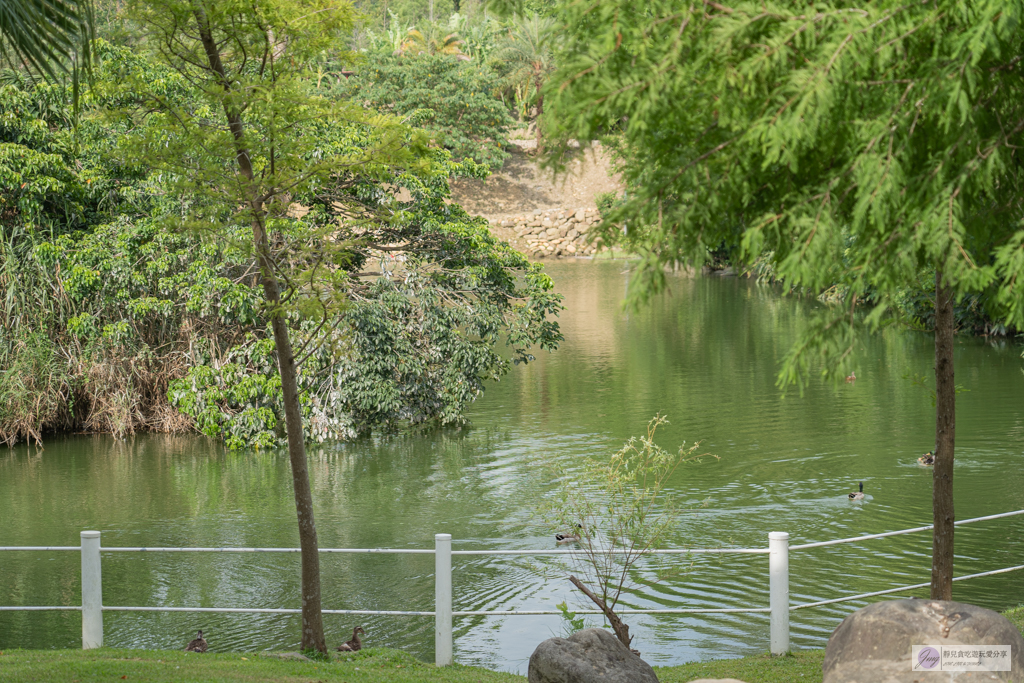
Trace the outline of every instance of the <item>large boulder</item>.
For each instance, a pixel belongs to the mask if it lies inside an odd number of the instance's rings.
[[[657,683],[658,679],[651,667],[628,649],[613,635],[604,629],[590,628],[578,632],[567,638],[552,638],[542,642],[530,657],[528,672],[528,683]]]
[[[1004,617],[996,612],[971,605],[949,601],[907,599],[875,603],[851,614],[838,626],[828,641],[823,667],[824,683],[907,683],[955,680],[959,683],[990,681],[1024,683],[1024,640],[1015,626]],[[914,671],[911,666],[912,649],[913,645],[959,646],[1011,645],[1011,672],[980,672]]]

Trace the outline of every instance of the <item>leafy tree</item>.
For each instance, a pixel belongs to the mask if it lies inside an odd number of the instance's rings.
[[[470,59],[461,50],[463,43],[457,32],[445,32],[444,28],[430,21],[422,31],[411,27],[407,32],[399,48],[399,54],[412,56],[427,55],[447,55],[462,60]]]
[[[498,42],[492,60],[502,65],[509,83],[521,93],[524,104],[532,103],[536,110],[536,138],[539,149],[542,136],[540,122],[544,104],[543,87],[547,78],[554,69],[553,55],[555,32],[555,20],[534,13],[528,17],[514,15],[509,28]]]
[[[231,226],[247,225],[275,346],[297,509],[302,563],[302,648],[326,652],[322,620],[318,548],[306,458],[297,373],[303,347],[295,351],[289,329],[291,319],[319,318],[324,325],[344,298],[347,273],[338,267],[347,258],[330,239],[331,226],[287,220],[288,198],[357,168],[381,167],[382,158],[411,162],[413,151],[400,137],[401,133],[381,119],[368,122],[378,144],[353,156],[342,151],[319,157],[312,156],[317,143],[312,122],[364,119],[359,111],[329,103],[306,93],[304,65],[332,46],[338,35],[352,29],[352,6],[330,0],[281,0],[254,5],[246,1],[140,0],[135,4],[159,56],[193,88],[195,100],[175,101],[162,96],[148,82],[126,81],[141,106],[157,118],[128,138],[153,166],[166,170],[182,197],[194,197],[186,222],[228,236]]]
[[[558,501],[547,511],[563,534],[579,539],[574,544],[581,552],[574,558],[583,579],[570,575],[570,581],[603,612],[620,642],[629,649],[632,639],[628,628],[615,611],[624,594],[632,590],[632,569],[640,559],[658,547],[678,524],[678,511],[671,495],[665,491],[668,481],[681,465],[699,462],[698,444],[684,445],[675,453],[666,452],[654,440],[657,429],[668,420],[659,414],[648,423],[646,436],[632,438],[607,460],[584,460],[581,472],[557,471],[561,483]],[[560,606],[564,616],[572,623],[567,608]]]
[[[346,439],[374,428],[392,429],[401,424],[462,425],[464,407],[483,392],[485,381],[505,375],[513,362],[529,362],[531,345],[553,348],[561,338],[556,325],[546,318],[559,310],[559,297],[550,292],[551,281],[521,255],[492,238],[483,219],[469,217],[459,206],[449,204],[448,178],[465,174],[477,167],[452,163],[442,151],[430,174],[398,174],[393,183],[409,188],[413,199],[402,205],[394,221],[339,226],[336,238],[351,245],[351,259],[345,266],[353,281],[348,290],[348,304],[338,317],[338,331],[325,331],[308,324],[293,332],[303,345],[312,339],[317,349],[301,367],[298,375],[307,440]],[[212,436],[225,436],[232,447],[276,445],[280,440],[276,427],[280,422],[280,388],[272,368],[271,348],[254,337],[232,347],[223,358],[199,364],[170,388],[172,403],[194,418],[197,428]],[[393,210],[396,201],[379,185],[367,183],[360,188],[364,209],[383,212]],[[299,199],[321,215],[336,219],[338,196],[324,188]],[[511,360],[496,350],[502,339],[512,348]]]
[[[1024,323],[1024,230],[1020,229],[1024,130],[1019,54],[1024,38],[1024,3],[994,0],[905,3],[887,0],[853,6],[843,2],[689,2],[657,0],[640,12],[623,0],[598,3],[561,3],[560,20],[572,29],[547,92],[549,122],[560,136],[587,140],[611,131],[621,132],[621,150],[630,197],[610,216],[614,222],[629,221],[628,236],[606,228],[602,237],[642,253],[637,301],[665,286],[663,265],[683,258],[699,263],[723,243],[748,262],[764,255],[787,284],[818,293],[838,283],[846,293],[843,305],[827,307],[784,360],[779,384],[804,383],[819,361],[828,375],[839,376],[849,369],[858,327],[879,328],[898,310],[898,296],[923,272],[934,280],[936,412],[932,597],[950,599],[953,564],[953,487],[955,396],[953,353],[953,306],[967,295],[990,288],[1007,325]]]
[[[353,77],[338,85],[338,95],[370,106],[380,111],[410,117],[415,123],[436,136],[439,143],[450,149],[457,160],[471,158],[480,163],[500,166],[509,155],[506,151],[508,130],[514,123],[499,96],[500,78],[485,65],[461,61],[451,56],[440,54],[426,54],[410,57],[375,54],[371,56]]]

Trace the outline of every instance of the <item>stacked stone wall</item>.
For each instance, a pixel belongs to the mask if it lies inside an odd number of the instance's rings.
[[[601,220],[596,209],[579,208],[575,210],[554,209],[509,217],[502,220],[493,221],[494,225],[513,231],[518,241],[525,245],[522,250],[533,258],[543,258],[585,256],[590,256],[600,250],[599,245],[595,245],[589,230]]]

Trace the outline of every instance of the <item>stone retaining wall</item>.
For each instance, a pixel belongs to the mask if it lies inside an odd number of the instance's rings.
[[[514,231],[517,238],[525,243],[523,251],[534,258],[580,256],[590,256],[600,250],[598,245],[593,244],[588,233],[591,227],[598,223],[600,219],[596,209],[579,208],[575,210],[553,209],[545,211],[537,210],[530,214],[515,216],[494,222],[495,225]]]

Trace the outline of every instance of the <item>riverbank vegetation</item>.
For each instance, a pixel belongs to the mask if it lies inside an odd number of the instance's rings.
[[[211,200],[227,170],[186,145],[172,118],[194,120],[200,130],[212,104],[180,74],[159,63],[135,33],[132,48],[99,41],[95,82],[83,100],[80,125],[73,126],[70,88],[35,83],[24,73],[8,72],[0,92],[0,238],[4,327],[0,350],[0,440],[40,439],[45,430],[105,431],[121,435],[144,429],[175,430],[192,426],[235,447],[271,447],[285,441],[281,393],[253,249],[247,245],[245,221]],[[303,120],[296,131],[296,145],[268,156],[269,168],[306,164],[302,183],[268,195],[276,244],[293,247],[287,277],[295,298],[288,313],[303,362],[298,376],[307,440],[342,438],[402,424],[460,424],[464,407],[516,362],[529,362],[531,347],[554,348],[560,336],[550,317],[560,305],[541,269],[489,235],[484,220],[471,217],[449,201],[448,178],[485,173],[469,156],[459,161],[400,120],[347,105],[347,98],[320,95],[311,61],[289,94],[310,109],[345,109],[345,115]],[[326,161],[340,159],[351,162],[328,170]],[[224,225],[214,239],[210,225]]]

